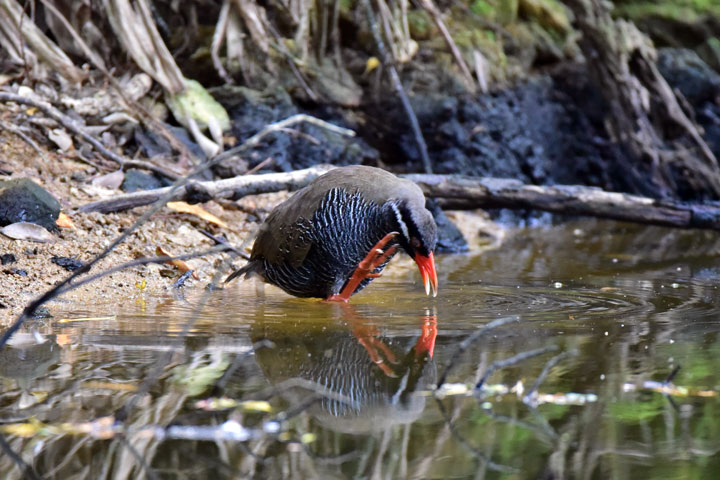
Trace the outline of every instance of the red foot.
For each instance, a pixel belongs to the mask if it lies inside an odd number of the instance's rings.
[[[327,298],[326,301],[332,301],[347,302],[363,280],[367,278],[376,278],[382,275],[379,273],[373,273],[374,270],[381,265],[391,256],[395,253],[397,247],[394,245],[383,252],[384,248],[399,232],[391,232],[380,240],[376,244],[362,261],[360,262],[340,293]]]

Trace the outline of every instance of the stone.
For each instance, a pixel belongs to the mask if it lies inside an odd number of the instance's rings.
[[[57,230],[56,221],[60,212],[60,203],[45,189],[27,178],[0,181],[0,226],[6,226],[11,224],[23,222],[34,223],[52,231]]]
[[[697,106],[709,101],[713,101],[720,93],[720,74],[711,68],[693,50],[678,48],[663,48],[658,51],[657,67],[670,86],[679,90],[693,106]]]
[[[162,181],[153,175],[137,169],[130,169],[125,173],[125,178],[121,186],[121,189],[126,192],[133,192],[143,190],[149,190],[161,188],[165,186]]]

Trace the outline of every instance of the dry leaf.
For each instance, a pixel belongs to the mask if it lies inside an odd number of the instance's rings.
[[[17,240],[25,240],[39,242],[53,242],[57,239],[50,232],[40,225],[26,222],[20,222],[8,225],[0,229],[0,233],[10,238]]]
[[[181,213],[186,213],[194,215],[204,220],[217,225],[223,228],[228,228],[228,225],[220,219],[207,211],[198,205],[193,205],[180,201],[175,202],[168,202],[167,207],[174,211]]]
[[[183,274],[193,269],[183,260],[170,260],[165,263],[171,265],[173,265]],[[156,254],[164,256],[172,257],[173,255],[165,250],[163,247],[158,246],[156,249]],[[195,280],[199,280],[199,275],[198,277],[197,272],[193,271],[192,275]]]
[[[56,221],[56,225],[61,228],[65,228],[74,229],[75,227],[73,223],[69,217],[64,213],[60,212],[58,219]]]
[[[74,148],[73,141],[71,137],[65,130],[58,128],[48,131],[48,138],[52,141],[59,147],[61,151],[65,152],[73,148]]]
[[[99,186],[107,188],[116,189],[120,187],[124,179],[125,175],[122,170],[119,170],[103,175],[94,178],[91,182],[92,185]]]

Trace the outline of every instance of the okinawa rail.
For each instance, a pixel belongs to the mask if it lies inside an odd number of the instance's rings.
[[[410,180],[400,178],[382,169],[368,166],[348,166],[334,169],[316,179],[274,209],[260,228],[248,263],[228,276],[226,283],[241,275],[257,275],[264,281],[279,287],[289,294],[300,297],[315,297],[336,301],[346,301],[380,274],[382,270],[399,248],[412,257],[418,266],[427,293],[437,294],[437,277],[433,254],[437,239],[437,228],[432,215],[425,207],[425,198],[420,188]]]

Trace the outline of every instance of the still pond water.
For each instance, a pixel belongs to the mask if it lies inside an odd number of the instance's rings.
[[[610,222],[578,221],[559,226],[518,231],[498,248],[481,254],[438,257],[440,292],[437,298],[426,297],[411,265],[393,261],[390,272],[344,306],[290,298],[269,288],[259,297],[251,281],[210,293],[197,288],[163,298],[147,298],[140,294],[121,305],[50,305],[54,318],[29,324],[0,355],[0,420],[4,432],[0,468],[3,478],[23,478],[19,465],[25,465],[26,475],[57,479],[348,478],[494,478],[653,479],[720,478],[720,291],[720,237],[715,233],[639,227]]]

